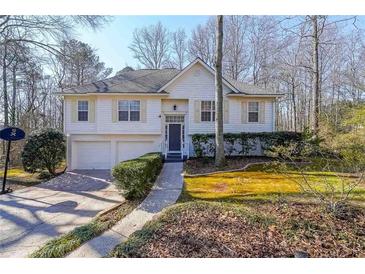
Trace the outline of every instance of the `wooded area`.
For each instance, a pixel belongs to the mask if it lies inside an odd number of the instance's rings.
[[[222,70],[225,77],[240,80],[284,94],[276,106],[278,130],[302,131],[306,128],[310,128],[316,133],[320,123],[330,122],[333,127],[340,123],[345,109],[349,106],[357,106],[363,102],[365,85],[365,57],[364,32],[358,17],[320,16],[224,16]],[[21,127],[28,133],[36,129],[46,127],[62,129],[63,108],[61,98],[54,94],[67,88],[107,77],[113,70],[101,61],[95,49],[90,45],[74,39],[76,27],[81,26],[97,29],[114,18],[101,16],[14,16],[2,15],[0,19],[0,58],[1,76],[0,119],[3,126],[12,125]],[[172,32],[160,23],[134,30],[133,37],[129,49],[142,68],[153,68],[174,67],[180,69],[198,56],[211,66],[215,66],[216,33],[215,18],[210,17],[205,24],[198,25],[189,35],[186,30],[180,28]]]
[[[277,106],[277,122],[279,130],[303,131],[306,127],[317,131],[321,112],[323,118],[339,123],[339,115],[342,102],[357,104],[364,100],[364,69],[365,59],[364,32],[357,17],[321,16],[224,16],[223,72],[226,77],[246,82],[285,94]],[[143,67],[153,68],[172,67],[182,68],[181,64],[186,64],[198,56],[211,66],[215,66],[215,45],[216,41],[215,18],[211,17],[205,24],[196,26],[189,37],[182,28],[172,34],[161,23],[135,30],[133,41],[130,48],[135,57]]]

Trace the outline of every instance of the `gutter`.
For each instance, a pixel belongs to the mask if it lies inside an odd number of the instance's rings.
[[[140,93],[114,92],[103,93],[101,92],[80,93],[68,93],[56,92],[58,93],[53,93],[60,96],[89,96],[91,95],[96,96],[94,95],[103,96],[108,96],[112,95],[113,96],[119,95],[123,95],[130,96],[128,95],[139,96],[147,96],[145,95],[152,96],[167,96],[170,94],[168,93],[147,93],[149,92],[144,93]]]
[[[264,97],[272,98],[272,97],[276,98],[284,96],[286,94],[235,94],[231,93],[233,94],[228,94],[225,96],[232,97],[261,97],[266,98]]]

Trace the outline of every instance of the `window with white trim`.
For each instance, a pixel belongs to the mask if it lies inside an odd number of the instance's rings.
[[[121,121],[140,121],[140,101],[136,100],[121,100],[119,101],[118,102],[118,120]]]
[[[78,101],[78,121],[88,121],[88,101],[84,100],[86,101]]]
[[[206,122],[213,122],[215,119],[215,101],[201,101],[201,121]]]
[[[259,120],[259,102],[249,102],[248,105],[248,122],[257,123]]]

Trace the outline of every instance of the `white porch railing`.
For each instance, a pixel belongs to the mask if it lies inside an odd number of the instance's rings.
[[[188,159],[189,157],[189,142],[187,141],[183,142],[181,142],[181,159],[183,159],[184,155],[186,155]]]
[[[163,140],[161,143],[161,152],[164,156],[165,160],[167,157],[167,151],[168,153],[167,146],[167,140]]]

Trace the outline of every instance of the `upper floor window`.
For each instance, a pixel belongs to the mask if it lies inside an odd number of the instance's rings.
[[[215,101],[201,101],[201,121],[204,121],[211,122],[215,120]]]
[[[78,121],[88,121],[88,101],[78,101]]]
[[[248,105],[248,122],[258,122],[259,120],[259,102],[249,102]]]
[[[130,100],[121,100],[119,101],[118,102],[118,115],[119,121],[140,121],[140,101],[134,100],[128,101]]]

